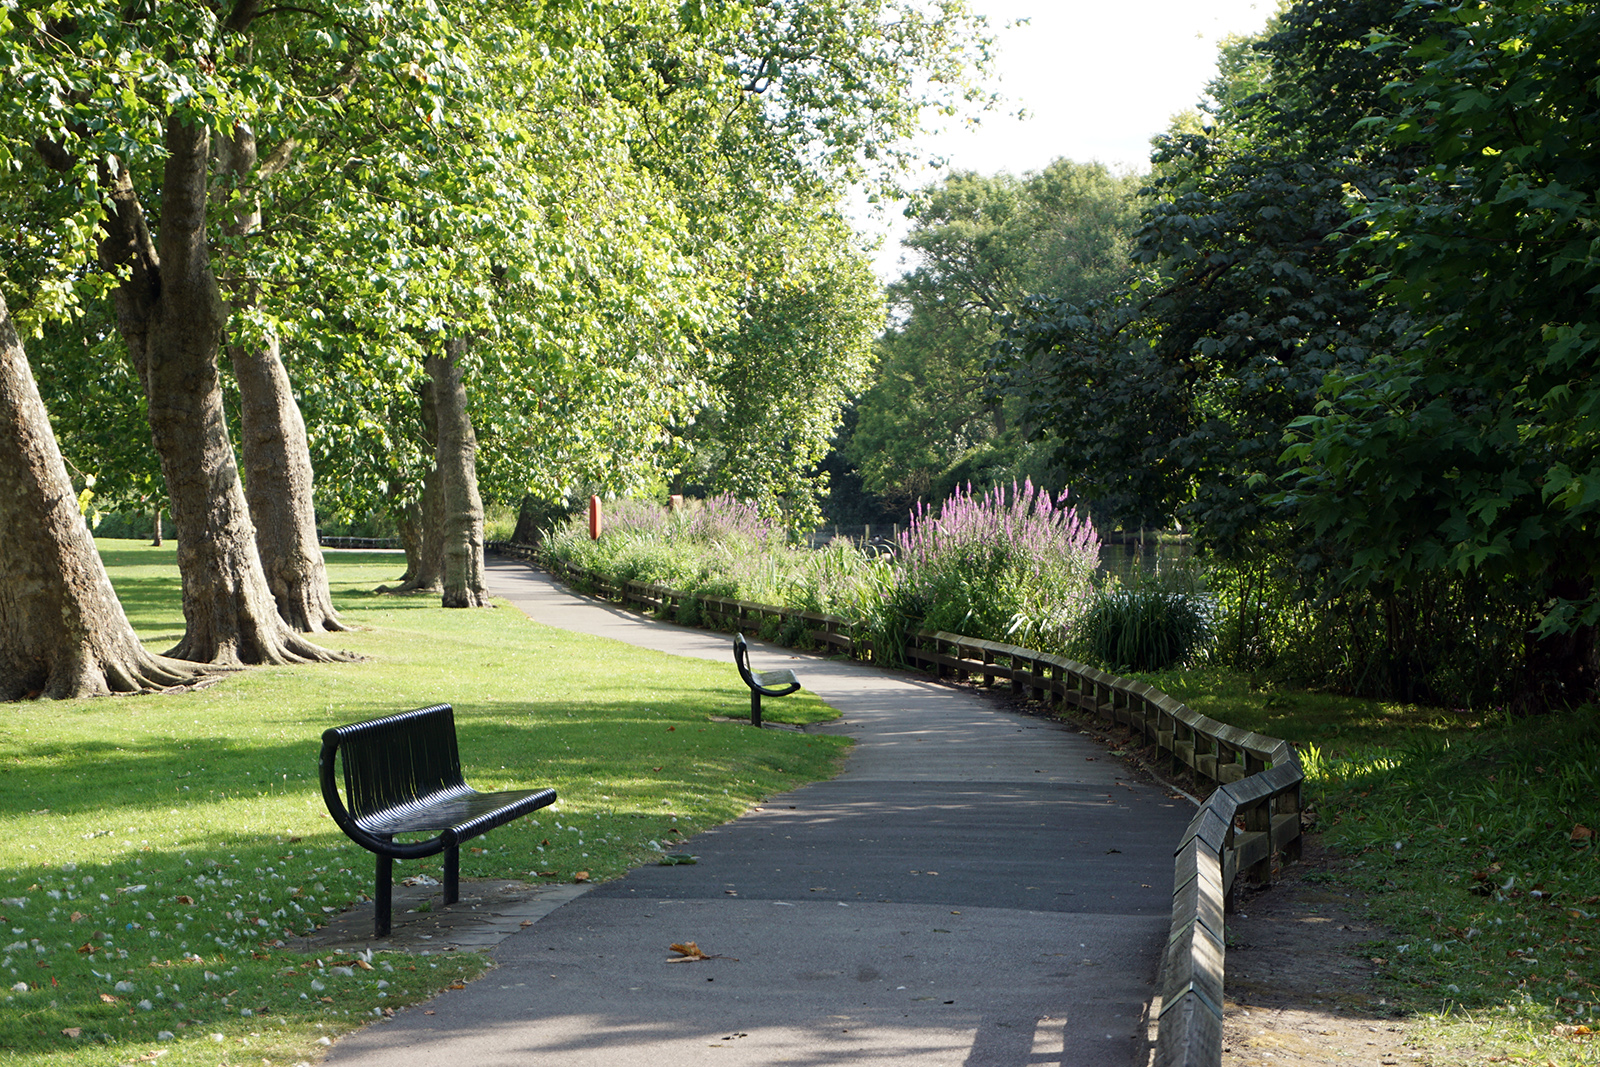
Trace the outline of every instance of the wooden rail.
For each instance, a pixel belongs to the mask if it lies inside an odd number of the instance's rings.
[[[1008,687],[1015,694],[1117,723],[1160,749],[1171,771],[1187,770],[1209,794],[1176,847],[1171,928],[1162,966],[1155,1067],[1217,1067],[1222,1060],[1224,914],[1231,911],[1236,880],[1270,883],[1275,857],[1287,863],[1300,858],[1303,770],[1290,743],[1230,726],[1201,714],[1146,683],[1120,677],[1060,656],[950,633],[921,631],[908,635],[903,660],[945,676]],[[626,605],[673,617],[689,599],[699,601],[700,617],[725,629],[757,628],[770,619],[822,646],[862,659],[871,651],[860,625],[838,617],[718,597],[700,597],[643,582],[612,583],[524,546],[495,543],[489,549],[542,564],[556,576]]]

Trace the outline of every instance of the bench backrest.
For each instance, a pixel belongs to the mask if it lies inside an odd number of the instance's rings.
[[[325,760],[331,760],[336,749],[344,770],[345,806],[356,819],[370,812],[386,810],[446,790],[464,786],[452,710],[446,703],[326,730],[323,735]],[[324,785],[331,783],[331,765],[324,772]]]

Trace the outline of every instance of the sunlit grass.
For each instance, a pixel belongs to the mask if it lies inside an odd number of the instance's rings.
[[[310,959],[286,953],[272,943],[310,928],[371,891],[371,856],[343,839],[326,816],[315,773],[322,729],[437,701],[454,704],[466,777],[481,789],[553,784],[562,796],[557,805],[480,837],[462,857],[462,876],[551,881],[613,877],[700,829],[730,819],[765,796],[833,773],[843,741],[714,720],[747,710],[749,697],[732,666],[664,655],[535,625],[513,609],[445,612],[434,598],[377,596],[368,590],[398,576],[398,556],[374,553],[330,553],[335,599],[353,632],[318,636],[326,645],[359,653],[358,662],[240,671],[208,689],[176,695],[7,705],[0,723],[0,831],[8,845],[0,867],[0,920],[8,931],[0,961],[0,1055],[14,1063],[126,1063],[164,1048],[163,1063],[292,1062],[313,1057],[318,1040],[482,970],[482,956],[375,959],[369,972],[348,959]],[[101,547],[132,622],[154,648],[183,632],[171,550],[110,541]],[[781,701],[804,719],[831,714],[812,694],[800,693]],[[400,874],[440,871],[436,860],[400,866]]]
[[[1203,670],[1143,676],[1185,703],[1221,721],[1296,742],[1307,777],[1307,795],[1330,845],[1346,858],[1327,878],[1355,897],[1394,936],[1363,948],[1379,977],[1381,1000],[1372,1010],[1410,1016],[1430,1049],[1446,1050],[1434,1063],[1525,1062],[1571,1067],[1600,1064],[1600,1004],[1600,849],[1593,834],[1600,831],[1600,711],[1590,707],[1537,718],[1516,720],[1320,693],[1253,686],[1238,672]]]

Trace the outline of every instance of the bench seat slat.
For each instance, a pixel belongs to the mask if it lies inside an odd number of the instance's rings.
[[[390,834],[455,830],[459,839],[465,840],[553,802],[556,791],[547,789],[479,793],[464,785],[450,794],[430,796],[427,800],[395,805],[383,810],[355,817],[357,824],[374,834]],[[480,825],[486,819],[491,820],[487,825]]]

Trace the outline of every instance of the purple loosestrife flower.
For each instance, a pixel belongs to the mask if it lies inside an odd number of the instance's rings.
[[[1090,521],[1068,505],[1065,492],[1058,498],[1028,481],[1019,486],[998,486],[978,495],[969,485],[954,492],[933,514],[921,504],[912,512],[908,528],[899,539],[904,601],[922,607],[927,625],[1003,641],[1021,633],[1050,631],[1081,610],[1099,554],[1099,538]]]
[[[776,523],[761,516],[758,506],[754,502],[739,500],[728,493],[705,499],[699,507],[691,511],[678,529],[682,536],[709,543],[740,540],[757,545],[765,545],[782,539],[782,531]]]

